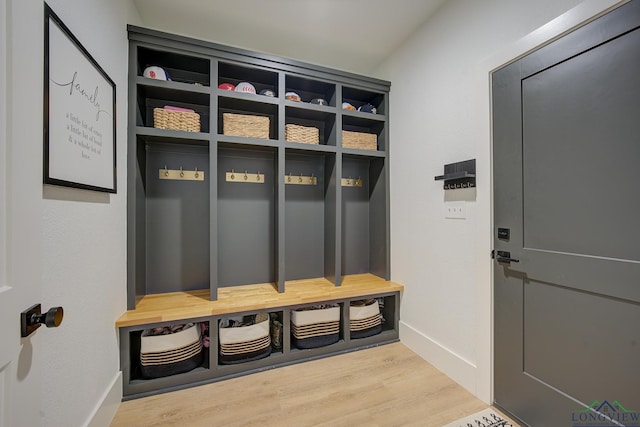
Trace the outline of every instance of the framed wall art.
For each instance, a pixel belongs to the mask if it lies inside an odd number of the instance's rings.
[[[55,13],[45,3],[44,52],[44,183],[111,193],[117,193],[116,163],[116,86],[106,73]]]

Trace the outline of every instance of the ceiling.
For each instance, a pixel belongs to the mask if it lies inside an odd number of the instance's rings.
[[[437,10],[447,0],[202,0],[132,0],[140,13],[143,26],[214,42],[272,54],[358,73],[371,73],[382,61]]]

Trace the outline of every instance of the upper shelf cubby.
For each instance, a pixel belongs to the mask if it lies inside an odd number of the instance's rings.
[[[362,153],[372,152],[385,152],[387,149],[387,145],[385,127],[385,122],[368,118],[360,117],[369,113],[359,113],[359,116],[351,115],[344,115],[342,118],[342,147],[354,149],[359,148]],[[348,145],[346,140],[347,136],[344,131],[351,132],[352,139],[354,135],[358,138],[373,138],[375,143],[373,147],[365,149],[363,146],[355,147],[352,145]],[[371,116],[376,116],[371,114]]]
[[[209,126],[210,104],[209,95],[205,93],[180,91],[171,88],[139,84],[137,87],[137,97],[136,126],[149,127],[159,127],[155,121],[154,112],[155,109],[164,109],[168,106],[191,110],[195,113],[199,115],[199,121],[200,125],[197,131],[205,133],[209,133]]]
[[[308,144],[314,144],[336,146],[336,115],[325,111],[317,111],[294,108],[287,106],[285,109],[285,139],[289,142],[305,142]],[[317,134],[317,140],[304,140],[296,139],[295,134],[301,132],[304,136],[308,131],[313,131],[314,139]],[[290,124],[297,127],[290,128]]]
[[[168,80],[201,86],[210,86],[210,59],[181,54],[169,51],[161,51],[139,46],[137,52],[137,76],[144,76],[144,72],[147,67],[160,67],[165,73]],[[163,77],[159,80],[165,80]]]
[[[225,84],[229,84],[236,88],[242,83],[247,83],[253,86],[255,90],[255,94],[258,95],[267,93],[271,96],[278,97],[278,73],[264,69],[244,66],[233,63],[223,62],[218,62],[218,71],[217,82],[218,86]],[[236,90],[236,92],[243,93],[243,91]],[[253,93],[247,92],[251,95]]]
[[[351,104],[355,109],[355,111],[342,109],[348,114],[353,113],[353,115],[358,116],[363,115],[375,117],[376,116],[384,116],[386,112],[385,98],[384,94],[351,87],[344,86],[342,89],[342,101]],[[368,104],[375,108],[376,112],[374,115],[372,112],[364,112],[356,111],[360,108]]]
[[[218,102],[218,135],[236,136],[252,138],[271,139],[278,139],[278,108],[277,104],[269,103],[265,103],[231,97],[219,97]]]
[[[336,84],[315,80],[313,80],[292,75],[287,75],[285,79],[286,85],[286,93],[296,93],[300,98],[300,102],[305,103],[309,103],[322,106],[327,106],[336,107]]]

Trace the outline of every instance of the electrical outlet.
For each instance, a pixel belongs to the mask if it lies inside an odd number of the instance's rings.
[[[444,211],[444,218],[451,219],[466,219],[466,206],[462,203],[446,203],[443,209]]]

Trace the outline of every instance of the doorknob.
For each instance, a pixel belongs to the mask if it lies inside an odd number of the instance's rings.
[[[509,264],[512,262],[516,263],[520,262],[520,260],[512,258],[510,252],[506,251],[495,251],[495,258],[498,262],[503,263]]]
[[[45,324],[48,328],[57,327],[62,323],[64,312],[62,307],[53,307],[43,314],[41,311],[41,304],[35,304],[35,305],[26,310],[21,313],[21,337],[26,337],[39,328],[41,324]]]

